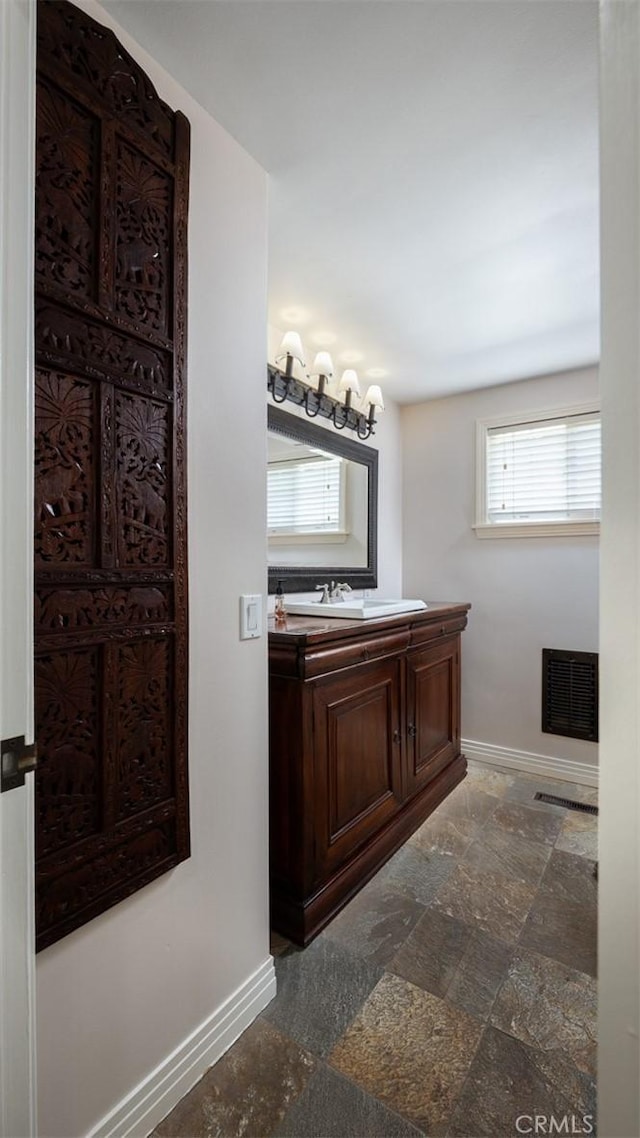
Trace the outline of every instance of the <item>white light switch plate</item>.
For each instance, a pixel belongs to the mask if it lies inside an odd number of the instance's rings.
[[[262,601],[263,599],[261,594],[252,594],[248,595],[241,595],[240,600],[240,639],[252,639],[260,637],[262,633],[263,618],[262,613]]]

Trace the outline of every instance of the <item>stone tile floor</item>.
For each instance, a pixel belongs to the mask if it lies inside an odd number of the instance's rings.
[[[536,790],[595,804],[595,791],[585,787],[471,766],[466,780],[313,943],[304,952],[275,937],[278,997],[154,1132],[157,1138],[432,1138],[515,1138],[533,1124],[519,1116],[553,1116],[564,1133],[590,1132],[583,1116],[595,1117],[596,935],[597,886],[593,874],[598,829],[596,817],[534,801]]]

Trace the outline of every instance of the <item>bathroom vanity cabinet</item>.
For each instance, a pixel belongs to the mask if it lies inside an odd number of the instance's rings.
[[[466,774],[466,761],[460,751],[460,639],[467,622],[468,604],[432,604],[428,610],[368,621],[288,616],[286,629],[269,630],[270,742],[270,870],[272,927],[299,945],[306,945],[424,820]]]

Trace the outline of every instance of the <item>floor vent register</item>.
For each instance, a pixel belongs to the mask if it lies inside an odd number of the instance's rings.
[[[541,792],[535,793],[535,799],[549,804],[569,809],[575,810],[592,815],[598,816],[598,807],[591,804],[580,802],[550,794]]]

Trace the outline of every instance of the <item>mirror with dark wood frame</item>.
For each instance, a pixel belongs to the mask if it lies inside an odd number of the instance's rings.
[[[269,460],[268,472],[269,488],[268,561],[269,592],[274,593],[280,580],[285,593],[313,591],[318,584],[333,580],[348,583],[353,589],[377,587],[378,451],[355,440],[269,405],[268,412]],[[308,488],[318,484],[318,474],[322,475],[323,488],[331,501],[322,506],[323,516],[318,518],[319,504],[314,510],[303,508],[311,492]],[[296,498],[303,504],[293,516],[290,508],[278,509],[286,493],[289,502]]]

